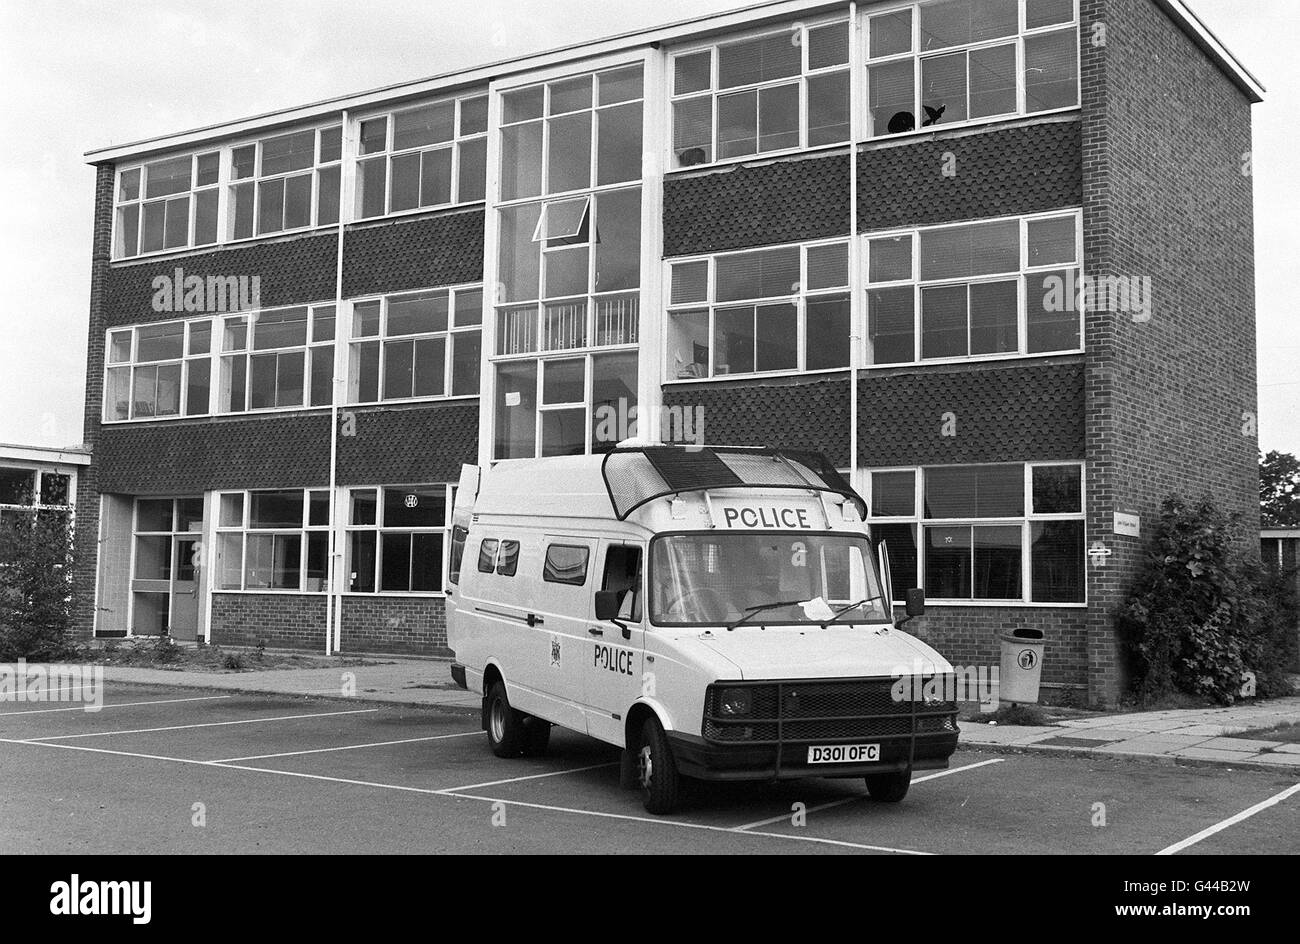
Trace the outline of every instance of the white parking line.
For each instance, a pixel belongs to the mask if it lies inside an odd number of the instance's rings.
[[[481,735],[480,730],[451,734],[403,739],[306,750],[212,760],[207,762],[211,764],[229,764],[235,762],[277,758],[387,746]]]
[[[591,770],[618,766],[618,761],[605,763],[517,777],[450,788],[443,791],[449,793],[478,789],[524,781],[553,777],[568,774]]]
[[[913,785],[923,782],[1002,762],[1005,759],[999,758],[945,770],[917,778],[911,781]],[[809,814],[844,805],[866,799],[866,794],[842,798],[809,808],[804,813]],[[780,815],[733,828],[740,830],[748,830],[763,826],[789,821],[792,813],[785,813]]]
[[[377,712],[378,708],[317,713],[247,719],[152,728],[87,732],[77,734],[57,735],[22,739],[28,742],[46,742],[80,738],[127,734],[151,733],[223,726],[293,720]]]
[[[30,715],[55,712],[74,711],[81,711],[89,713],[95,713],[99,710],[124,707],[169,704],[204,700],[227,699],[235,696],[229,694],[220,695],[133,702],[117,703],[106,703],[93,710],[83,706],[79,706],[19,711],[0,712],[0,717]]]
[[[1183,840],[1157,852],[1158,856],[1172,855],[1251,817],[1264,810],[1278,804],[1300,791],[1300,782],[1283,791]]]

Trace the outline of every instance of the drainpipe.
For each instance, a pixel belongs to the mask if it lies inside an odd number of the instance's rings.
[[[849,3],[850,21],[850,170],[850,284],[851,288],[850,313],[850,431],[850,484],[860,493],[858,426],[858,388],[863,332],[861,247],[858,235],[858,163],[859,89],[862,79],[859,73],[859,31],[856,0]]]
[[[341,595],[337,587],[340,559],[342,555],[337,524],[338,520],[337,475],[340,386],[344,381],[340,369],[340,351],[347,349],[340,345],[343,317],[343,261],[345,226],[349,196],[347,182],[352,177],[347,171],[352,149],[347,145],[351,139],[348,115],[345,109],[341,114],[341,147],[339,220],[337,228],[334,351],[330,414],[329,519],[326,588],[327,609],[324,653],[329,656],[339,650],[341,639]]]

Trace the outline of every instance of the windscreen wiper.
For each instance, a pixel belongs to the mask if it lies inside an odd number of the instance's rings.
[[[725,627],[727,631],[732,631],[738,626],[746,623],[753,617],[768,610],[801,605],[806,601],[800,600],[781,601],[751,606],[744,611],[744,615],[729,624]]]
[[[854,609],[879,600],[883,600],[883,594],[879,594],[872,597],[861,600],[843,607],[835,611],[833,616],[828,620],[822,623],[823,629],[833,623],[838,622],[844,614]]]

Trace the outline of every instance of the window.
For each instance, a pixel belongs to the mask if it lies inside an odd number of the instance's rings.
[[[564,545],[548,545],[543,570],[543,578],[545,582],[582,586],[586,582],[589,553],[588,547]]]
[[[120,170],[117,179],[114,254],[115,258],[130,258],[139,254],[213,244],[218,240],[218,220],[220,151],[212,151],[163,159]]]
[[[12,523],[25,522],[30,525],[38,519],[60,522],[65,528],[71,523],[73,509],[72,476],[66,473],[47,471],[42,472],[29,468],[0,467],[0,526],[8,526]],[[6,546],[0,549],[0,564],[14,550]],[[2,535],[6,541],[10,535]]]
[[[349,593],[435,593],[443,591],[443,550],[447,543],[450,514],[454,498],[454,486],[440,484],[351,489],[349,493],[348,546]]]
[[[229,413],[329,405],[331,401],[334,359],[335,309],[332,305],[291,307],[225,317],[222,321],[222,336],[220,346],[220,383],[218,393],[218,412]]]
[[[518,541],[512,540],[501,541],[496,566],[496,573],[503,576],[512,577],[516,575],[519,559],[520,545]]]
[[[680,380],[784,371],[789,372],[847,368],[849,364],[850,306],[848,290],[848,245],[842,242],[732,253],[671,264],[670,306],[668,316],[667,377]]]
[[[357,403],[479,395],[482,307],[482,288],[476,286],[413,292],[357,301],[352,304],[352,326],[349,363],[349,403]]]
[[[639,623],[642,618],[642,548],[624,545],[614,545],[607,549],[601,586],[600,590],[620,593],[619,619]]]
[[[329,548],[330,494],[327,490],[292,489],[217,493],[217,545],[216,587],[220,590],[322,592],[326,589]]]
[[[464,526],[457,525],[451,529],[448,569],[448,581],[452,584],[458,584],[462,565],[468,531]]]
[[[478,564],[478,570],[482,573],[493,573],[496,565],[496,558],[500,542],[495,539],[484,539],[480,545]]]
[[[691,167],[725,159],[847,142],[850,136],[849,24],[844,20],[810,26],[798,23],[777,31],[678,54],[672,60],[673,167]]]
[[[920,361],[1072,352],[1082,350],[1082,311],[1077,303],[1082,245],[1080,214],[1076,211],[1027,218],[1015,218],[927,228],[869,238],[868,283],[868,364],[875,365],[912,363]]]
[[[341,186],[342,129],[335,127],[300,130],[269,137],[231,149],[227,217],[227,238],[232,240],[338,223]]]
[[[907,587],[922,586],[930,598],[946,601],[1001,601],[1043,604],[1081,604],[1085,602],[1085,538],[1082,467],[1079,463],[1033,463],[871,471],[870,476],[870,523],[873,537],[886,543],[893,573],[895,596],[900,598]]]
[[[356,218],[361,219],[405,211],[481,201],[485,194],[488,96],[479,95],[442,101],[368,118],[360,121],[359,158],[357,163]]]
[[[1078,107],[1079,101],[1078,31],[1074,0],[934,0],[868,17],[868,108],[872,137],[904,133],[926,127],[955,125],[994,118]]]
[[[202,415],[210,412],[211,344],[212,323],[209,318],[187,322],[176,321],[131,328],[115,329],[108,331],[104,399],[104,421]]]

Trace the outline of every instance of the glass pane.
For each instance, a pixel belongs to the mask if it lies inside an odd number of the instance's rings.
[[[184,197],[166,201],[164,235],[164,248],[173,248],[185,246],[189,243],[189,197]]]
[[[1026,277],[1026,300],[1028,347],[1030,353],[1078,350],[1081,346],[1077,269],[1031,274]]]
[[[673,107],[674,132],[673,148],[678,167],[691,167],[713,161],[712,96],[705,96],[675,103]]]
[[[704,260],[693,262],[672,264],[671,304],[677,304],[703,302],[707,300],[708,272],[708,262]]]
[[[995,517],[1021,517],[1024,513],[1023,465],[957,466],[926,469],[924,476],[926,518],[934,519],[988,518]]]
[[[195,234],[194,239],[195,245],[208,245],[216,242],[218,237],[218,213],[219,189],[214,188],[197,193],[195,197]]]
[[[538,85],[529,88],[502,94],[502,123],[512,123],[541,117],[543,112],[544,96],[544,86]]]
[[[190,360],[187,365],[186,415],[199,415],[206,414],[209,409],[209,404],[211,364],[208,359]]]
[[[994,599],[1017,600],[1023,598],[1022,569],[1022,529],[1019,525],[995,527],[978,526],[973,529],[974,547],[974,598],[979,599]]]
[[[558,545],[548,545],[543,570],[543,581],[576,585],[580,586],[585,583],[589,556],[589,549],[585,547]]]
[[[641,232],[641,192],[639,188],[600,194],[596,199],[596,217],[594,290],[598,292],[619,291],[638,288],[640,281]]]
[[[446,525],[446,487],[441,485],[427,486],[412,486],[388,487],[383,490],[384,511],[383,528],[440,528]]]
[[[970,95],[969,118],[1015,113],[1017,106],[1016,47],[1013,43],[1005,45],[971,51],[969,55],[969,81]]]
[[[307,534],[307,567],[303,589],[308,592],[319,592],[325,589],[328,574],[329,556],[329,534],[317,532]]]
[[[179,321],[167,324],[150,326],[139,328],[137,332],[138,341],[136,360],[140,362],[150,362],[182,357],[184,341],[184,324]]]
[[[1081,467],[1074,465],[1058,466],[1039,466],[1032,468],[1033,513],[1037,514],[1082,513]]]
[[[1018,0],[941,0],[920,6],[920,24],[923,50],[935,49],[1015,35],[1018,30],[1019,17]]]
[[[578,198],[551,202],[546,204],[544,208],[543,222],[539,229],[538,237],[549,246],[569,245],[578,242],[585,243],[589,241],[590,225],[589,215],[592,198],[585,196]]]
[[[246,409],[245,399],[247,378],[247,365],[245,355],[222,358],[222,386],[220,407],[223,412],[240,412]]]
[[[701,52],[675,57],[674,62],[674,78],[673,95],[680,95],[710,89],[712,84],[711,70],[712,64],[712,53],[710,49]]]
[[[846,141],[849,136],[849,76],[846,71],[827,75],[813,77],[808,80],[808,136],[807,143],[809,147]]]
[[[421,156],[417,153],[399,155],[393,158],[391,168],[392,172],[390,204],[393,212],[411,209],[419,205],[419,192]]]
[[[911,280],[913,271],[912,256],[912,238],[909,234],[900,236],[879,238],[870,241],[869,279],[872,282],[883,282]]]
[[[1076,30],[1072,28],[1064,31],[1025,38],[1025,90],[1026,112],[1032,113],[1049,109],[1072,107],[1078,104],[1078,41]]]
[[[810,291],[829,288],[848,286],[848,250],[845,244],[830,245],[809,247],[807,251],[807,262],[806,289]]]
[[[718,97],[718,152],[720,158],[743,156],[758,153],[758,110],[757,93],[753,90]]]
[[[902,517],[912,517],[916,514],[915,480],[916,472],[909,471],[873,472],[871,489],[872,503],[870,511],[871,516]]]
[[[777,249],[718,256],[715,264],[715,299],[721,302],[750,298],[770,298],[798,293],[800,280],[800,260],[798,247],[786,247]]]
[[[459,146],[459,163],[457,201],[462,202],[476,202],[484,199],[486,183],[486,157],[487,141],[485,137],[463,142]]]
[[[609,105],[641,98],[643,94],[642,66],[638,65],[601,73],[597,76],[598,92],[598,105]]]
[[[850,303],[847,295],[808,299],[806,306],[806,370],[838,369],[849,366],[850,344]]]
[[[380,320],[381,304],[379,300],[368,301],[355,303],[353,307],[353,338],[376,337],[380,334]]]
[[[545,286],[544,297],[549,298],[585,294],[588,290],[589,264],[590,249],[584,245],[551,252],[545,254]]]
[[[165,593],[138,592],[133,594],[132,631],[134,635],[147,636],[161,636],[167,634],[169,618],[169,595]]]
[[[390,297],[388,301],[388,314],[386,336],[392,337],[447,330],[449,313],[449,295],[445,290]]]
[[[447,339],[443,337],[422,338],[414,342],[414,386],[412,395],[416,397],[434,397],[443,396],[446,392],[446,351]]]
[[[452,202],[453,150],[449,147],[424,152],[421,156],[420,165],[420,206],[425,207],[443,205]]]
[[[233,205],[230,215],[232,219],[230,225],[231,237],[237,240],[253,236],[254,222],[254,187],[252,183],[231,187],[230,195]]]
[[[516,354],[536,351],[538,346],[538,306],[534,303],[501,308],[497,314],[497,354]]]
[[[315,131],[310,130],[264,139],[261,143],[262,152],[261,171],[262,176],[272,175],[310,168],[314,165],[315,151]]]
[[[913,60],[909,59],[884,64],[871,66],[868,71],[869,85],[869,104],[873,136],[902,133],[914,130],[916,126],[915,113],[915,76]]]
[[[969,355],[967,316],[968,292],[965,285],[922,289],[922,358],[963,357]]]
[[[969,599],[971,595],[971,528],[967,526],[953,527],[928,527],[924,528],[925,548],[925,588],[927,597],[935,599]]]
[[[718,375],[752,373],[754,369],[754,310],[751,306],[742,308],[718,309],[715,313],[714,337],[715,357],[714,373]]]
[[[476,97],[460,100],[459,134],[464,135],[479,134],[487,131],[488,109],[488,96],[476,96]]]
[[[219,570],[218,575],[218,589],[242,589],[243,557],[243,534],[220,534],[218,538]]]
[[[547,193],[555,193],[587,188],[591,185],[592,116],[590,111],[550,120],[547,183]]]
[[[387,148],[387,118],[381,117],[361,122],[360,131],[359,153],[364,155],[384,152]]]
[[[535,455],[535,431],[537,364],[533,362],[500,365],[497,369],[495,415],[495,455],[497,459],[530,458]]]
[[[494,569],[499,543],[496,539],[485,539],[480,543],[477,567],[480,572],[492,573]]]
[[[186,498],[176,500],[176,531],[181,532],[194,532],[202,529],[203,515],[203,498]]]
[[[603,109],[598,112],[597,185],[603,185],[635,180],[641,178],[642,154],[642,103],[635,102],[616,107]]]
[[[871,364],[907,363],[915,360],[914,317],[914,290],[910,287],[871,290],[868,294],[869,335],[871,347]]]
[[[319,163],[327,163],[340,160],[342,153],[342,131],[340,127],[321,129],[319,136]]]
[[[140,208],[137,204],[122,208],[118,212],[118,222],[117,243],[119,255],[127,257],[136,255],[139,251],[139,224]]]
[[[756,313],[756,336],[755,367],[756,371],[792,370],[798,367],[798,336],[797,307],[792,304],[758,306]]]
[[[544,363],[543,382],[543,403],[548,405],[580,403],[585,403],[585,358],[548,361]]]
[[[458,332],[452,335],[452,387],[451,392],[453,396],[471,395],[478,396],[480,389],[481,335],[478,330],[468,332]]]
[[[1033,29],[1061,23],[1072,22],[1074,15],[1074,0],[1026,0],[1026,29]]]
[[[888,551],[893,583],[893,599],[898,600],[904,599],[906,590],[918,586],[918,560],[916,536],[916,525],[908,524],[886,524],[876,523],[871,526],[872,537],[876,542],[884,541]]]
[[[921,98],[923,115],[921,125],[925,127],[941,123],[963,122],[967,117],[967,53],[961,52],[953,54],[923,59],[921,65]]]
[[[1014,352],[1019,350],[1018,313],[1018,281],[1001,282],[970,285],[970,354],[975,355]]]
[[[1079,521],[1032,522],[1031,529],[1031,567],[1032,577],[1031,600],[1042,603],[1083,603],[1085,599],[1084,566],[1085,555],[1084,522]]]
[[[517,571],[519,557],[520,545],[518,541],[508,540],[501,542],[496,569],[497,573],[504,576],[514,576]]]
[[[249,527],[254,529],[267,528],[301,528],[304,522],[304,499],[303,492],[298,490],[252,492],[250,496],[250,510]]]
[[[1076,262],[1077,253],[1076,240],[1076,220],[1074,215],[1049,219],[1032,220],[1027,223],[1028,266],[1058,265]]]
[[[834,23],[826,26],[809,29],[807,34],[808,52],[808,68],[812,70],[847,64],[849,60],[849,28],[847,23]]]
[[[145,178],[146,182],[145,193],[146,198],[152,198],[185,192],[191,188],[192,157],[185,156],[152,163],[145,166]]]
[[[585,418],[586,414],[585,406],[573,409],[551,410],[540,413],[541,443],[541,456],[578,455],[585,453],[586,445]]]
[[[260,182],[258,186],[258,234],[277,232],[284,228],[285,181],[282,177],[268,181]]]
[[[247,179],[255,175],[256,145],[248,145],[233,149],[231,153],[232,161],[232,179],[237,180]]]
[[[668,377],[672,379],[687,379],[707,377],[709,360],[709,316],[707,310],[670,312],[668,318],[667,365]]]
[[[218,520],[220,527],[243,527],[243,504],[244,496],[240,493],[229,493],[220,495]]]
[[[332,341],[335,337],[335,330],[336,324],[335,309],[333,305],[313,307],[311,316],[312,322],[311,335],[313,342]]]
[[[111,420],[121,420],[128,419],[130,415],[130,395],[131,373],[129,368],[117,368],[108,370],[105,395],[105,418]]]
[[[719,88],[724,89],[759,83],[800,74],[802,68],[799,32],[782,31],[773,34],[722,46],[718,48],[719,66]]]
[[[171,532],[173,528],[173,517],[174,505],[172,499],[142,499],[136,502],[136,530],[140,532]],[[34,482],[28,487],[34,487]]]
[[[353,489],[350,494],[351,502],[350,523],[355,526],[377,524],[377,495],[375,489]]]
[[[41,486],[40,503],[47,505],[63,505],[68,502],[71,484],[71,475],[50,472],[44,472],[41,477]],[[4,491],[4,480],[0,477],[0,494]],[[6,503],[5,499],[0,496],[0,504]]]
[[[311,375],[310,398],[310,406],[326,406],[332,404],[333,394],[333,364],[334,352],[332,346],[316,346],[311,349],[311,358],[310,371]]]
[[[1019,224],[1016,220],[976,224],[924,231],[920,235],[920,272],[922,280],[950,279],[1017,271],[1020,265]]]
[[[638,400],[638,355],[634,352],[593,355],[592,406],[592,452],[597,453],[604,452],[636,433],[635,419]]]
[[[393,114],[393,150],[397,151],[451,141],[454,136],[455,102],[442,102]]]
[[[400,399],[409,398],[413,395],[414,373],[414,343],[408,340],[384,343],[383,395],[384,399]]]
[[[385,186],[387,170],[387,161],[384,157],[360,162],[357,183],[357,201],[358,213],[362,218],[383,215],[385,211]]]
[[[870,40],[869,56],[875,58],[910,52],[912,47],[912,9],[905,9],[900,11],[872,17],[869,24]]]
[[[442,589],[442,550],[444,537],[441,532],[415,534],[411,536],[412,551],[411,558],[411,592],[434,592]]]
[[[372,532],[353,532],[349,534],[349,579],[348,584],[350,592],[369,593],[375,590],[377,555],[377,533]]]
[[[121,172],[119,179],[118,201],[131,201],[139,198],[139,192],[141,172],[140,167]]]
[[[532,122],[527,124],[503,128],[501,132],[501,199],[508,200],[536,196],[541,193],[542,151],[542,122]]]
[[[306,344],[308,309],[304,307],[264,312],[258,315],[255,322],[253,346],[254,350],[265,350]]]
[[[550,93],[548,114],[557,115],[591,108],[593,99],[593,80],[591,76],[582,76],[576,78],[550,83]]]

